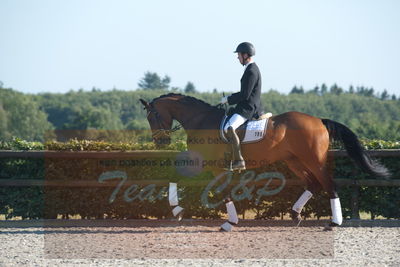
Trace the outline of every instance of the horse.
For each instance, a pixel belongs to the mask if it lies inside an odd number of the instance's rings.
[[[301,223],[301,211],[313,194],[322,189],[328,193],[330,200],[332,215],[332,220],[328,227],[332,228],[342,224],[342,217],[340,201],[332,175],[327,165],[329,148],[332,141],[338,141],[342,143],[349,156],[363,170],[373,175],[386,178],[390,176],[389,170],[375,160],[371,159],[363,148],[356,134],[343,124],[329,119],[323,119],[300,112],[292,111],[272,116],[268,120],[264,138],[256,143],[241,144],[242,155],[245,160],[254,159],[248,169],[257,168],[282,160],[294,174],[300,178],[307,188],[292,207],[291,216],[296,226]],[[226,111],[220,105],[214,106],[194,97],[173,93],[169,93],[155,98],[149,103],[141,98],[140,101],[147,112],[147,119],[151,128],[153,141],[157,144],[171,144],[171,133],[178,128],[172,128],[173,120],[179,121],[181,127],[186,131],[188,150],[198,152],[205,160],[214,159],[218,160],[224,158],[227,146],[226,142],[204,142],[204,140],[220,140],[220,130],[221,121],[225,116]],[[212,171],[215,175],[224,170],[224,166],[219,164],[204,165],[204,171]]]

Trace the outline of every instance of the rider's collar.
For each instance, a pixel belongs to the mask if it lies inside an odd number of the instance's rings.
[[[253,63],[255,63],[252,59],[251,61],[244,65],[244,70],[246,70],[249,65]]]

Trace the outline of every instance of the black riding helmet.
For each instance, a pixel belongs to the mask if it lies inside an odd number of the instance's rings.
[[[242,53],[246,53],[250,56],[254,56],[255,54],[255,49],[253,45],[251,43],[247,42],[244,42],[239,44],[234,52],[234,53],[238,53],[238,52]]]

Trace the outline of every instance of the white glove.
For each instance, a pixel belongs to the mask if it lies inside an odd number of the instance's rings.
[[[220,103],[223,104],[227,103],[228,101],[228,97],[227,96],[223,96],[221,99]]]

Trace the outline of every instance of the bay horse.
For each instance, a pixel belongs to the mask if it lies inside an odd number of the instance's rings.
[[[389,171],[376,161],[371,159],[364,150],[357,137],[349,128],[342,124],[332,120],[319,118],[299,112],[292,111],[270,117],[267,124],[267,129],[263,139],[255,143],[241,144],[242,155],[245,160],[254,159],[248,168],[257,168],[278,161],[284,161],[290,170],[304,182],[307,188],[294,205],[291,212],[291,216],[297,226],[301,222],[301,210],[315,192],[322,188],[328,193],[330,199],[332,214],[332,221],[329,226],[337,226],[342,224],[342,216],[340,202],[335,186],[332,173],[327,169],[328,152],[331,140],[341,141],[349,156],[365,171],[375,176],[386,177],[390,175]],[[147,112],[147,117],[152,133],[153,141],[157,144],[169,144],[171,140],[170,136],[173,120],[177,120],[186,131],[188,150],[200,153],[203,158],[208,160],[213,159],[218,160],[224,158],[227,144],[223,142],[204,142],[204,140],[218,140],[221,121],[225,115],[225,110],[220,107],[211,105],[194,97],[171,93],[155,98],[149,103],[141,98],[140,100]],[[219,164],[213,164],[204,166],[205,171],[209,170],[216,174],[220,173],[224,167]]]

